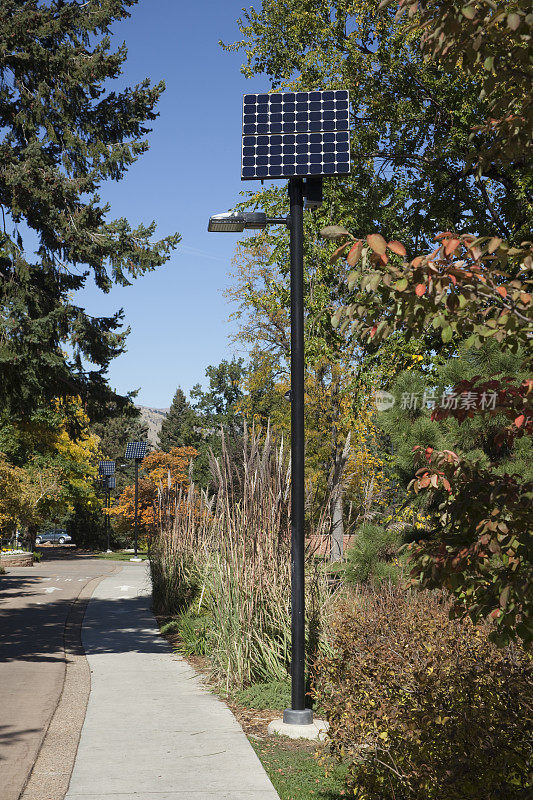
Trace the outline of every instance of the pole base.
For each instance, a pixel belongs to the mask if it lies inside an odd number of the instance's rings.
[[[137,557],[133,557],[128,560],[131,562],[141,562],[144,560],[141,558]]]
[[[302,710],[285,709],[283,713],[283,723],[291,725],[309,725],[313,723],[313,713],[312,709],[307,708]]]
[[[284,719],[277,719],[270,722],[268,726],[268,733],[272,735],[279,735],[288,737],[292,739],[303,739],[321,741],[325,739],[329,726],[327,722],[320,720],[313,720],[311,716],[311,722],[303,722],[301,721],[288,723],[285,720],[285,714],[293,710],[289,709],[284,712]],[[310,709],[305,709],[305,711],[312,713]]]

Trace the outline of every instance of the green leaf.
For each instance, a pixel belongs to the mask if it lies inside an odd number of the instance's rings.
[[[358,277],[358,275],[356,271],[351,271],[348,276],[347,279],[347,283],[349,291],[352,291],[357,281]]]
[[[406,289],[408,285],[408,280],[405,278],[403,278],[398,281],[397,281],[393,284],[393,288],[400,292],[402,292]]]
[[[476,16],[476,11],[473,5],[467,5],[462,8],[462,14],[468,19],[472,19]]]
[[[442,342],[447,343],[452,340],[453,335],[453,331],[452,329],[449,325],[443,329],[441,333]]]
[[[332,226],[327,226],[320,230],[320,235],[324,238],[330,240],[336,240],[341,238],[344,236],[350,236],[350,233],[345,228],[341,226],[334,225]]]

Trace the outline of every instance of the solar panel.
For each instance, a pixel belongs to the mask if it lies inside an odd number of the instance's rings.
[[[115,461],[99,461],[99,475],[103,476],[106,475],[113,475],[115,472]]]
[[[126,447],[125,458],[130,459],[141,460],[145,457],[147,450],[148,446],[146,442],[129,442]]]
[[[110,489],[115,489],[116,487],[116,476],[112,475],[113,476],[107,476],[107,488]]]
[[[241,176],[242,180],[301,176],[349,174],[350,170],[349,94],[346,89],[334,91],[290,92],[267,94],[246,94],[243,100],[243,126]]]

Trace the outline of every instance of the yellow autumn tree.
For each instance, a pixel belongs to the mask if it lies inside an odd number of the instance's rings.
[[[70,398],[64,401],[55,401],[49,409],[45,409],[36,420],[16,425],[2,424],[3,440],[10,445],[11,452],[0,455],[0,527],[6,535],[17,527],[28,529],[31,545],[39,527],[71,511],[77,506],[96,508],[100,505],[95,488],[99,438],[90,432],[89,420],[80,398]]]

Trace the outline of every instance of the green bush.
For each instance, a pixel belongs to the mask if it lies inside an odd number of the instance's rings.
[[[279,681],[279,680],[253,684],[246,688],[235,693],[233,696],[236,702],[243,706],[250,708],[259,710],[270,709],[284,709],[290,707],[291,703],[291,684],[290,680]]]
[[[428,593],[406,593],[392,587],[375,590],[368,588],[355,594],[353,605],[340,615],[335,628],[335,655],[318,662],[316,695],[330,722],[330,746],[334,755],[348,763],[347,789],[359,800],[526,800],[533,786],[532,766],[531,657],[515,647],[499,650],[487,640],[487,629],[449,618],[449,605],[442,596]]]
[[[363,524],[355,533],[354,539],[347,552],[347,562],[345,568],[345,580],[351,585],[355,586],[369,582],[376,583],[388,582],[397,583],[401,574],[401,568],[399,552],[402,542],[402,536],[396,531],[388,530],[377,524]]]

